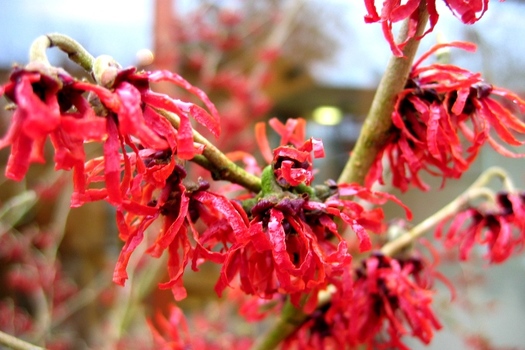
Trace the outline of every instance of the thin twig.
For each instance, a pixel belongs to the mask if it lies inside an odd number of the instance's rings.
[[[73,39],[65,35],[57,33],[52,33],[38,37],[35,39],[30,48],[30,61],[33,62],[38,61],[50,66],[46,53],[45,53],[48,48],[56,47],[67,54],[70,59],[82,67],[88,72],[92,71],[93,66],[95,59],[83,46]]]
[[[477,198],[484,197],[492,201],[495,197],[494,192],[485,186],[495,177],[500,179],[506,191],[512,191],[514,187],[511,179],[506,171],[499,167],[491,167],[485,171],[461,194],[441,209],[427,218],[407,232],[390,242],[386,244],[381,248],[381,252],[386,255],[392,256],[410,244],[423,235],[443,220],[453,215],[463,208],[463,207]]]
[[[8,334],[1,331],[0,332],[0,344],[14,350],[45,350],[44,348],[37,346],[20,339]]]
[[[381,248],[381,252],[385,255],[394,256],[404,248],[408,246],[418,238],[426,233],[442,221],[458,212],[459,211],[475,199],[482,197],[492,200],[494,197],[494,193],[490,189],[483,187],[479,188],[473,188],[463,193],[451,202],[438,211],[427,218],[407,232],[403,234],[394,240],[386,244]]]

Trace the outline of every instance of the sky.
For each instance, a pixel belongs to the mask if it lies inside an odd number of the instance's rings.
[[[423,39],[419,49],[421,54],[437,42],[437,35],[441,36],[447,41],[472,41],[473,38],[478,40],[479,48],[476,54],[464,54],[458,50],[451,52],[453,63],[476,72],[482,72],[489,81],[525,93],[525,68],[522,62],[525,55],[525,40],[518,40],[525,32],[525,5],[514,1],[501,2],[492,0],[489,4],[489,9],[481,19],[473,25],[465,25],[451,13],[442,0],[437,2],[439,20],[434,30]],[[390,56],[389,48],[384,38],[379,23],[365,24],[363,19],[365,12],[364,1],[356,0],[330,0],[335,6],[339,6],[348,26],[345,30],[339,33],[334,33],[342,44],[340,50],[335,53],[333,61],[319,64],[312,71],[318,79],[330,85],[344,86],[348,84],[372,88],[377,85]]]
[[[135,64],[137,51],[152,46],[153,0],[92,0],[88,1],[72,0],[0,0],[0,58],[0,66],[9,67],[14,63],[27,64],[28,49],[32,41],[40,35],[51,32],[58,32],[72,36],[83,45],[94,55],[109,54],[124,66]],[[438,33],[448,40],[465,40],[473,37],[483,44],[477,54],[453,53],[453,62],[474,71],[483,71],[488,80],[502,86],[524,92],[525,71],[522,66],[522,59],[525,55],[525,40],[518,40],[518,34],[525,33],[525,6],[513,1],[490,1],[489,10],[479,22],[472,26],[463,25],[445,6],[443,1],[438,1],[439,22],[434,31],[425,38],[421,46],[421,52],[435,42]],[[390,54],[388,45],[384,39],[379,24],[365,24],[363,18],[365,12],[364,1],[352,0],[307,0],[327,6],[336,6],[344,21],[343,30],[334,33],[341,47],[334,52],[331,60],[311,66],[311,74],[322,84],[333,86],[347,86],[372,88],[377,85]],[[59,57],[60,53],[56,49],[49,52],[50,58]]]
[[[59,32],[73,37],[95,56],[102,54],[108,54],[112,56],[124,66],[132,65],[136,60],[135,56],[138,50],[152,47],[152,29],[153,9],[151,0],[91,0],[87,1],[73,0],[0,0],[0,66],[9,67],[14,63],[25,64],[28,59],[28,50],[33,40],[46,33]],[[49,51],[51,60],[59,55],[57,48]]]

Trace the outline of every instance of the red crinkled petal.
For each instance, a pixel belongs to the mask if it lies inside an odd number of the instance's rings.
[[[378,14],[375,5],[375,1],[373,0],[365,0],[365,6],[367,10],[367,15],[365,15],[365,22],[367,23],[371,23],[380,21],[381,19]]]
[[[284,216],[281,211],[271,208],[270,211],[270,218],[268,224],[267,234],[272,244],[272,251],[274,260],[276,265],[281,269],[289,270],[293,270],[294,268],[293,264],[290,260],[287,250],[286,243],[286,237],[282,223]]]
[[[180,124],[178,129],[177,142],[178,143],[177,156],[183,159],[192,159],[196,153],[194,148],[193,139],[193,129],[191,123],[189,119],[185,114],[180,114]]]
[[[192,85],[180,76],[177,74],[164,70],[151,72],[145,74],[151,82],[168,81],[180,86],[201,99],[211,113],[211,116],[200,109],[197,113],[197,109],[194,110],[197,114],[193,116],[200,124],[204,126],[217,137],[220,135],[220,116],[214,104],[210,101],[208,97],[203,91]]]
[[[509,115],[505,116],[505,110],[496,102],[488,98],[480,100],[481,108],[478,112],[480,116],[487,120],[494,129],[498,135],[502,140],[511,145],[518,146],[522,145],[525,142],[517,140],[508,128],[509,124]]]
[[[180,199],[180,204],[178,208],[178,217],[174,220],[167,217],[165,222],[170,222],[169,226],[166,226],[165,229],[160,232],[154,244],[149,247],[146,252],[150,254],[155,257],[160,257],[165,249],[175,240],[177,236],[182,234],[182,232],[186,232],[184,226],[186,215],[188,211],[189,201],[190,200],[183,192]]]
[[[271,164],[273,159],[271,148],[270,148],[266,133],[266,124],[263,122],[258,122],[255,126],[255,134],[256,140],[262,155],[267,164]]]
[[[127,266],[132,253],[138,246],[142,242],[144,231],[156,218],[147,218],[142,220],[132,233],[129,234],[123,247],[120,252],[119,257],[116,264],[113,275],[113,281],[120,285],[124,285],[126,280],[128,279],[128,275],[126,271]]]
[[[157,113],[154,109],[147,105],[144,105],[144,117],[147,124],[154,131],[159,135],[165,139],[173,153],[176,153],[177,143],[177,133],[168,120],[164,117]]]
[[[185,268],[192,254],[192,249],[187,234],[187,227],[182,226],[180,232],[170,244],[168,250],[169,254],[168,263],[168,274],[170,278],[169,282],[159,283],[159,289],[167,289],[171,288],[173,294],[176,301],[184,299],[187,295],[186,289],[184,287],[182,279]]]
[[[244,262],[241,260],[242,256],[242,246],[236,246],[231,248],[229,254],[227,255],[222,267],[219,278],[214,288],[218,296],[221,297],[223,292],[225,288],[229,286],[230,281],[232,281],[235,276]]]
[[[207,111],[197,105],[193,104],[190,108],[189,112],[194,119],[200,124],[206,127],[215,137],[219,137],[220,132],[220,128],[217,123],[210,115]]]
[[[140,91],[132,85],[126,82],[122,82],[117,88],[116,93],[120,98],[121,102],[120,108],[118,114],[120,131],[124,134],[132,135],[136,135],[144,146],[148,148],[164,149],[168,147],[168,144],[146,125],[142,111],[142,103]]]
[[[236,235],[242,235],[247,229],[246,223],[241,215],[238,211],[234,206],[230,200],[223,196],[205,191],[200,191],[193,194],[193,199],[209,206],[220,212],[221,214],[225,216]]]
[[[22,132],[34,139],[40,137],[46,136],[60,125],[60,113],[56,95],[45,96],[46,100],[44,103],[34,92],[31,82],[26,75],[23,75],[18,83],[15,87],[16,102],[19,110],[22,126]]]
[[[275,148],[273,152],[274,157],[273,158],[281,157],[288,158],[292,159],[301,163],[306,161],[310,159],[310,155],[309,152],[302,151],[292,147],[286,146],[280,146],[276,148]]]
[[[369,236],[364,227],[357,222],[357,220],[351,218],[347,215],[343,213],[340,213],[340,217],[351,227],[356,234],[359,241],[359,248],[360,252],[369,251],[372,247],[371,241]]]
[[[312,145],[315,159],[316,158],[324,158],[325,156],[324,148],[322,140],[320,139],[310,138]]]
[[[18,181],[22,180],[26,174],[28,170],[32,151],[33,144],[33,140],[25,135],[20,133],[12,142],[11,148],[11,152],[6,166],[5,176],[10,179]]]
[[[111,91],[99,85],[92,84],[84,81],[75,81],[72,87],[82,91],[88,91],[93,92],[108,109],[115,113],[118,113],[120,108],[121,102],[119,96]]]
[[[76,140],[97,141],[101,141],[105,139],[106,133],[106,122],[105,118],[98,118],[80,119],[66,116],[62,116],[60,120],[60,129],[64,131],[68,137]]]
[[[396,6],[396,7],[390,9],[389,13],[382,13],[382,16],[387,16],[393,22],[397,22],[410,17],[414,11],[416,11],[421,1],[425,0],[408,0],[405,4]],[[387,9],[387,5],[382,8]]]
[[[280,174],[286,181],[288,183],[292,186],[297,186],[303,183],[309,185],[313,179],[313,175],[312,172],[306,169],[298,168],[293,168],[294,164],[291,160],[286,160],[281,163]]]
[[[277,118],[271,118],[268,123],[281,138],[280,144],[281,146],[291,144],[298,148],[303,144],[305,137],[305,133],[306,121],[301,118],[291,119],[287,119],[286,124],[282,124]]]
[[[469,42],[465,42],[453,41],[455,42],[443,43],[434,45],[432,48],[419,57],[413,64],[412,70],[415,71],[423,61],[432,56],[435,52],[440,50],[444,48],[454,47],[455,48],[459,48],[468,52],[475,52],[478,47],[474,44]]]
[[[120,147],[119,136],[117,126],[113,118],[109,117],[106,119],[107,125],[108,137],[103,147],[104,153],[104,171],[106,186],[108,193],[109,201],[113,204],[119,204],[122,202],[122,198],[120,190],[120,178],[121,174],[120,165]]]
[[[445,2],[446,4],[454,14],[457,17],[465,24],[472,24],[478,21],[484,14],[488,8],[488,0],[446,0]]]
[[[491,262],[494,263],[500,263],[508,259],[511,255],[513,251],[515,243],[512,236],[512,228],[511,223],[504,219],[505,218],[500,218],[500,228],[497,232],[494,230],[490,231],[494,236],[490,242],[489,240],[489,250],[487,253]]]

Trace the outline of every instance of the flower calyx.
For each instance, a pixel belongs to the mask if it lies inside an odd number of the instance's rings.
[[[119,72],[122,68],[120,64],[112,57],[108,55],[100,55],[95,59],[92,72],[93,77],[98,84],[107,88],[113,87],[115,80],[118,76]]]

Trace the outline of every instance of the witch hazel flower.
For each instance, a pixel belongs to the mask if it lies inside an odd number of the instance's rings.
[[[470,207],[458,213],[453,217],[442,221],[436,230],[436,237],[442,239],[446,248],[459,247],[460,260],[467,260],[476,245],[485,246],[485,258],[492,263],[501,263],[507,260],[515,253],[523,250],[525,243],[525,193],[507,192],[499,192],[496,198],[496,203],[491,206]]]
[[[429,344],[435,331],[440,329],[441,325],[437,319],[431,305],[434,293],[431,285],[433,270],[422,258],[413,257],[402,259],[394,259],[375,252],[363,261],[352,276],[351,270],[346,271],[340,280],[334,282],[327,291],[331,296],[313,312],[308,315],[304,323],[291,335],[286,340],[282,347],[286,349],[306,349],[334,347],[339,346],[344,348],[364,346],[371,349],[391,348],[400,349],[410,349],[402,341],[403,337],[409,335],[418,338],[425,344]]]
[[[125,241],[117,262],[113,277],[115,283],[123,285],[128,277],[126,270],[131,255],[144,239],[148,227],[152,225],[154,221],[160,219],[163,224],[146,252],[155,257],[159,257],[166,251],[168,255],[168,271],[169,281],[159,284],[160,289],[171,289],[176,300],[180,300],[186,298],[186,291],[183,285],[184,270],[190,262],[193,269],[197,270],[199,265],[205,261],[220,263],[224,262],[229,247],[236,239],[236,235],[242,235],[246,228],[246,220],[241,207],[234,202],[221,195],[209,191],[209,184],[201,179],[197,184],[182,183],[186,176],[185,170],[180,166],[176,166],[162,190],[158,193],[146,188],[142,195],[149,194],[143,200],[147,200],[151,213],[129,211],[125,213],[117,211],[117,219],[121,239]],[[197,221],[202,222],[207,228],[200,230],[196,229]]]
[[[265,123],[258,123],[256,126],[256,136],[262,153],[266,161],[273,166],[275,178],[281,187],[297,186],[301,184],[310,185],[314,178],[313,171],[313,158],[324,158],[324,148],[321,140],[313,138],[304,141],[305,137],[305,120],[301,118],[295,119],[288,119],[285,125],[275,118],[271,118],[268,123],[281,138],[280,145],[271,152],[266,136]]]
[[[349,326],[349,341],[354,344],[366,344],[371,347],[386,347],[402,349],[409,349],[401,340],[403,336],[408,335],[418,338],[425,344],[429,344],[433,336],[435,330],[439,330],[441,326],[432,309],[433,291],[429,289],[431,286],[417,284],[417,277],[423,267],[419,260],[398,260],[381,255],[374,255],[364,261],[362,268],[357,270],[357,276],[353,286],[352,302],[350,306],[353,317]],[[389,335],[383,339],[377,335],[384,331]]]
[[[220,279],[215,288],[220,295],[238,274],[241,289],[246,293],[269,299],[277,293],[292,294],[292,300],[297,306],[302,295],[311,291],[325,288],[331,275],[339,273],[352,261],[346,243],[335,229],[335,223],[328,217],[307,219],[310,212],[315,215],[314,210],[308,210],[309,200],[306,196],[287,194],[270,195],[258,200],[249,213],[250,220],[248,229],[241,235],[237,235],[237,242],[232,245],[223,266]],[[328,227],[334,232],[318,232],[322,225],[326,231]],[[327,235],[333,236],[333,243]],[[315,297],[311,304],[315,306]]]
[[[376,180],[382,181],[383,166],[381,158],[385,157],[389,164],[394,186],[405,192],[412,184],[426,191],[428,187],[420,177],[421,171],[445,178],[459,178],[476,158],[482,146],[487,143],[502,155],[510,157],[522,157],[501,144],[519,146],[524,144],[525,140],[517,139],[516,134],[525,134],[525,123],[518,117],[519,113],[525,111],[525,101],[512,92],[486,83],[479,74],[448,64],[435,63],[422,67],[422,62],[438,50],[447,47],[456,47],[469,51],[475,50],[475,45],[461,41],[448,44],[440,44],[435,46],[414,63],[405,89],[398,95],[392,118],[393,125],[391,139],[379,154],[367,178],[367,185],[371,184]]]

